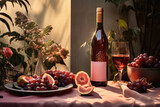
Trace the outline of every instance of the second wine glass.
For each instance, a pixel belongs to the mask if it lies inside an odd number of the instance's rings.
[[[118,69],[119,73],[119,81],[121,81],[122,77],[122,72],[124,68],[125,68],[129,61],[130,56],[129,49],[129,43],[125,41],[113,41],[111,45],[111,54],[112,60],[117,69]]]

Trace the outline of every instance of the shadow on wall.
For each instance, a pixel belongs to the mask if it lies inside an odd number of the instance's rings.
[[[111,30],[111,29],[116,30],[117,22],[116,24],[116,19],[118,19],[118,12],[114,5],[111,5],[107,3],[106,4],[104,0],[72,0],[71,11],[71,34],[72,38],[71,42],[72,46],[71,47],[72,51],[71,62],[71,68],[72,72],[76,73],[77,72],[83,70],[89,74],[90,74],[90,58],[87,53],[89,50],[89,48],[88,47],[82,48],[80,48],[81,45],[91,37],[96,29],[96,8],[99,7],[103,7],[104,9],[104,24],[103,22],[105,32],[107,35],[107,32]]]

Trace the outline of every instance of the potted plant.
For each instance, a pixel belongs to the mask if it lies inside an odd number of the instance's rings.
[[[2,47],[0,50],[0,87],[2,87],[4,83],[7,76],[7,72],[9,71],[13,72],[13,65],[11,64],[9,60],[12,56],[13,54],[12,50],[8,47]]]
[[[38,75],[42,74],[45,70],[50,69],[54,66],[56,66],[56,62],[57,63],[65,64],[63,60],[64,59],[68,57],[69,51],[64,48],[62,48],[60,44],[56,43],[53,39],[48,41],[45,40],[47,35],[51,32],[52,28],[52,26],[50,25],[42,29],[40,28],[36,22],[32,21],[24,14],[18,11],[16,14],[15,23],[17,27],[22,28],[20,29],[24,32],[21,34],[15,31],[11,32],[7,32],[1,35],[0,37],[8,36],[12,38],[10,38],[10,43],[13,41],[23,41],[25,45],[17,48],[18,51],[21,52],[25,53],[27,57],[25,57],[26,59],[23,63],[24,71],[26,71],[25,74],[29,74],[33,75],[34,74],[38,74]]]

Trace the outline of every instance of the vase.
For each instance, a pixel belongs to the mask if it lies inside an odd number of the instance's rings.
[[[40,51],[38,51],[38,58],[37,63],[35,69],[35,74],[39,76],[46,71],[46,68],[44,64],[43,57]]]

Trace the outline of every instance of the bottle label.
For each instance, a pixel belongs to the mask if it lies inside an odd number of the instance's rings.
[[[106,71],[107,67],[107,63],[105,62],[103,62],[91,61],[91,81],[103,82],[106,81],[107,77],[106,79],[107,75],[106,76],[107,69]]]

